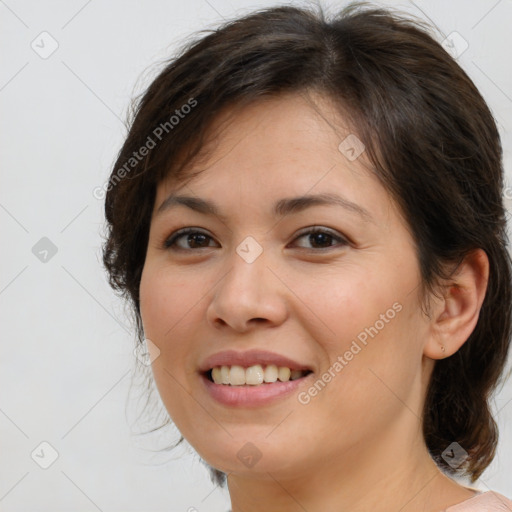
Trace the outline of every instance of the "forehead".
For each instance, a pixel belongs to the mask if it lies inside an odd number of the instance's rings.
[[[318,95],[289,94],[265,99],[241,108],[225,108],[210,126],[206,150],[185,169],[185,174],[179,181],[169,176],[158,185],[155,212],[171,193],[200,196],[216,202],[228,202],[235,208],[246,208],[255,203],[274,203],[285,197],[296,197],[308,194],[327,194],[337,192],[354,203],[372,203],[374,208],[381,206],[380,214],[389,207],[389,196],[375,176],[365,154],[363,145],[333,103],[325,97]]]
[[[327,159],[335,163],[342,154],[338,146],[347,139],[358,140],[354,129],[350,127],[345,117],[328,97],[319,93],[300,93],[276,95],[262,98],[245,105],[237,103],[225,106],[209,124],[204,142],[197,155],[186,164],[183,172],[177,180],[171,171],[160,183],[164,186],[177,188],[186,183],[196,183],[207,179],[209,173],[202,173],[209,170],[217,171],[224,167],[234,158],[238,159],[238,169],[249,168],[251,163],[280,162],[297,162],[297,170],[301,167],[300,163],[307,154],[312,161],[322,165]],[[357,159],[344,158],[344,166],[360,173],[363,168],[371,169],[363,152]],[[189,148],[184,147],[182,154],[175,160],[180,162]],[[201,177],[194,177],[196,172],[201,172]]]

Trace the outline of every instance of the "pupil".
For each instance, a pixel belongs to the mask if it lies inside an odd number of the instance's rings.
[[[314,247],[315,243],[312,243],[314,239],[322,245],[322,243],[329,242],[332,238],[332,236],[328,234],[324,233],[315,233],[310,235],[310,241]],[[332,244],[328,244],[328,246],[330,245]]]
[[[206,236],[202,234],[190,234],[188,238],[188,243],[192,245],[191,246],[195,247],[199,247],[201,246],[200,242],[199,244],[194,243],[194,239],[201,238],[203,239],[203,243],[206,239]]]

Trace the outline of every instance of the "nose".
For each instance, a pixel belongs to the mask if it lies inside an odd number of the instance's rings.
[[[227,264],[229,268],[214,289],[213,296],[207,310],[207,320],[215,329],[232,329],[238,332],[247,332],[259,325],[277,326],[285,321],[288,313],[286,295],[286,287],[276,275],[278,273],[266,256],[266,251],[262,252],[254,261],[250,262],[242,257],[234,250]]]

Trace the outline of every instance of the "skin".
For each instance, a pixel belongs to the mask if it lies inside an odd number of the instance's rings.
[[[205,171],[187,182],[162,181],[158,187],[140,290],[141,314],[146,335],[161,351],[151,366],[161,398],[177,428],[205,461],[226,473],[233,512],[333,511],[439,511],[474,496],[474,491],[459,485],[439,471],[427,451],[421,432],[421,412],[435,360],[455,354],[474,329],[485,292],[488,274],[488,259],[481,250],[467,257],[441,298],[432,298],[429,318],[422,313],[419,292],[421,280],[415,246],[407,225],[390,196],[371,172],[364,152],[352,162],[337,147],[352,132],[326,98],[294,94],[254,103],[228,118],[229,110],[220,115],[212,132],[218,134],[208,158],[192,169]],[[307,405],[299,402],[296,394],[259,408],[228,407],[215,402],[204,389],[197,368],[206,357],[223,350],[271,349],[313,367],[316,378],[325,373],[365,328],[371,326],[397,302],[402,308]],[[368,211],[371,220],[338,205],[320,205],[276,219],[270,209],[278,199],[333,191]],[[216,202],[223,217],[196,212],[180,205],[157,214],[158,208],[172,191]],[[187,240],[188,234],[177,241],[182,251],[162,246],[172,233],[190,225],[212,238]],[[264,250],[254,262],[248,264],[235,250],[247,236],[252,236]],[[249,440],[262,456],[254,466],[248,468],[236,455]],[[316,225],[341,239],[304,235],[298,231]]]

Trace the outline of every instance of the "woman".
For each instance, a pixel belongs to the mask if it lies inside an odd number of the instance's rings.
[[[214,481],[228,485],[233,512],[314,510],[462,512],[468,510],[512,510],[512,502],[499,493],[463,486],[450,477],[468,476],[474,483],[494,458],[498,432],[487,401],[501,377],[510,344],[511,312],[511,263],[507,252],[500,139],[491,113],[469,77],[420,24],[382,9],[353,4],[328,21],[323,14],[293,7],[268,9],[229,23],[185,48],[157,77],[140,100],[108,185],[105,209],[109,229],[103,257],[113,287],[123,292],[133,305],[140,343],[149,346],[155,383],[172,421],[209,467]]]

